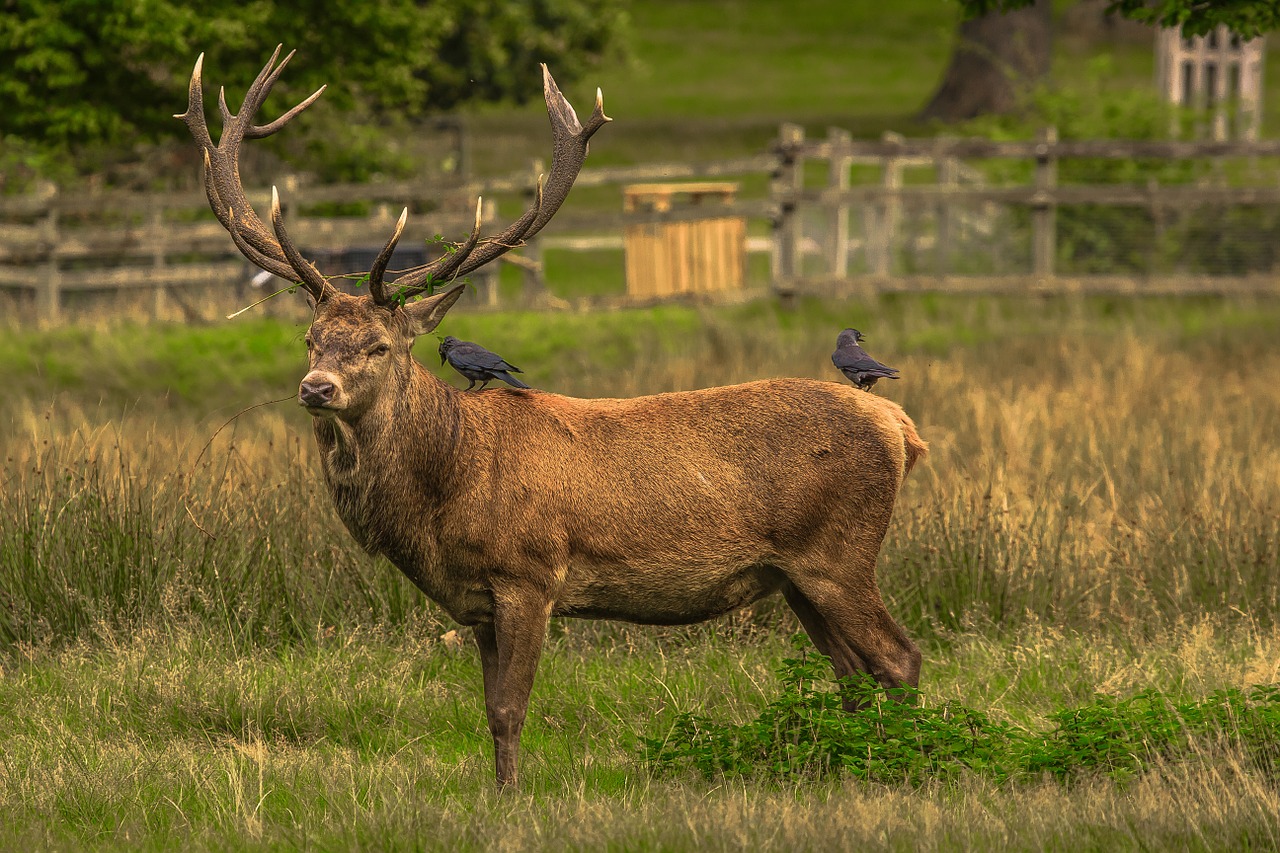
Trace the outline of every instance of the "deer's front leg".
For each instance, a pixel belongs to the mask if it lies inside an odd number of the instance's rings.
[[[546,632],[551,605],[542,594],[502,593],[495,592],[494,622],[477,626],[473,630],[480,652],[483,674],[487,722],[494,741],[496,777],[499,787],[517,782],[519,741]]]

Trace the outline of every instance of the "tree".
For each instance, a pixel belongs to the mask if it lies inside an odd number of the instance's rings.
[[[952,57],[939,88],[921,113],[921,118],[928,120],[961,121],[985,114],[1008,112],[1019,102],[1019,89],[1034,83],[1048,73],[1051,58],[1052,0],[1036,0],[1020,8],[1007,10],[992,10],[980,16],[966,19],[960,23]]]
[[[921,118],[956,122],[983,114],[1006,112],[1017,104],[1019,87],[1028,88],[1047,73],[1051,57],[1052,9],[1051,0],[959,0],[965,15],[958,28],[955,50],[938,90],[921,112]],[[1222,24],[1246,39],[1280,27],[1280,0],[1110,0],[1106,11],[1138,22],[1161,27],[1181,27],[1185,35],[1202,35]]]
[[[204,51],[207,82],[227,85],[229,94],[242,92],[278,42],[299,52],[263,112],[294,102],[324,83],[332,84],[315,109],[312,126],[324,128],[324,143],[341,147],[354,128],[341,118],[355,109],[376,116],[413,118],[476,101],[524,101],[541,91],[537,61],[549,61],[561,83],[572,81],[617,45],[624,20],[620,0],[543,0],[525,3],[478,0],[308,0],[286,4],[263,0],[148,0],[0,0],[0,108],[7,147],[20,147],[59,159],[78,157],[91,149],[118,148],[185,138],[186,128],[169,116],[184,109],[187,84],[196,55]]]
[[[1280,28],[1280,3],[1275,0],[1111,0],[1107,8],[1108,14],[1116,14],[1134,21],[1160,27],[1181,27],[1184,36],[1203,35],[1218,26],[1226,26],[1236,35],[1249,39]],[[1037,0],[960,0],[966,18],[975,18],[994,12],[1008,12],[1029,6]]]

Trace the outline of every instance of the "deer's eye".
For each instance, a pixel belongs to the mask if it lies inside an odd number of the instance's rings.
[[[314,344],[311,338],[307,337],[305,341],[306,348],[309,350],[313,349]]]
[[[367,351],[368,356],[380,356],[385,355],[389,352],[390,346],[384,343],[382,343],[374,346]]]

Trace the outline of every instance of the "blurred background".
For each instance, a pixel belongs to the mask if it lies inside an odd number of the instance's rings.
[[[38,5],[0,12],[8,67],[0,250],[7,289],[0,352],[9,398],[0,439],[4,462],[0,637],[6,643],[75,638],[97,624],[159,618],[161,600],[203,613],[208,588],[239,580],[234,618],[251,635],[310,637],[319,623],[398,622],[428,606],[397,576],[354,552],[319,488],[306,415],[291,402],[305,365],[306,299],[286,292],[226,319],[283,286],[244,262],[207,208],[194,145],[178,120],[193,59],[203,49],[206,109],[216,123],[215,86],[235,105],[279,39],[299,50],[264,109],[265,122],[328,80],[321,102],[278,135],[244,144],[243,183],[260,206],[271,182],[280,186],[294,238],[344,287],[353,288],[405,203],[413,213],[394,266],[415,264],[466,233],[473,198],[483,190],[494,226],[520,215],[551,148],[536,61],[547,59],[584,116],[598,83],[613,121],[597,135],[577,187],[553,224],[492,275],[480,276],[441,330],[500,351],[536,387],[578,396],[627,396],[789,375],[844,381],[828,360],[840,328],[862,328],[871,354],[903,372],[875,389],[905,405],[934,449],[929,464],[907,482],[899,522],[884,555],[887,594],[917,634],[958,629],[972,618],[1055,620],[1085,627],[1098,619],[1178,621],[1191,609],[1274,616],[1280,494],[1280,303],[1275,299],[1280,149],[1267,135],[1280,119],[1280,85],[1268,85],[1266,45],[1212,26],[1200,37],[1105,15],[1103,2],[1042,2],[966,18],[960,5],[910,0],[887,15],[842,3],[576,1],[521,4],[454,2],[212,8]],[[421,359],[447,381],[430,340]],[[331,594],[345,583],[363,585],[359,596]]]
[[[888,291],[1176,293],[1271,292],[1280,204],[1280,145],[1268,137],[1280,123],[1280,86],[1271,84],[1265,37],[1245,38],[1207,18],[1196,35],[1106,13],[1106,0],[1042,0],[1008,11],[991,4],[908,0],[886,16],[868,6],[818,2],[638,2],[571,0],[531,4],[455,0],[434,3],[155,5],[36,3],[0,13],[0,54],[12,70],[0,92],[5,121],[0,159],[0,295],[7,316],[46,322],[127,312],[168,320],[214,320],[279,288],[243,261],[206,207],[198,149],[179,120],[194,57],[204,52],[205,107],[216,129],[215,89],[235,107],[276,44],[299,51],[260,113],[266,122],[326,83],[324,97],[283,132],[243,146],[242,178],[252,203],[265,214],[271,184],[280,186],[289,231],[326,274],[359,276],[405,206],[412,215],[392,268],[421,264],[467,233],[477,195],[485,197],[486,226],[497,229],[525,209],[551,152],[538,63],[545,60],[578,110],[589,111],[598,86],[615,121],[597,136],[571,201],[537,240],[475,277],[475,307],[611,307],[673,297],[699,302]],[[280,299],[259,311],[299,311],[299,300]]]
[[[0,4],[0,674],[0,802],[17,829],[0,829],[0,846],[18,848],[191,837],[207,847],[397,847],[600,849],[624,809],[638,847],[715,849],[716,827],[742,824],[742,839],[786,825],[785,849],[826,848],[835,834],[886,846],[885,828],[920,821],[893,843],[918,850],[988,827],[992,846],[1161,846],[1274,846],[1274,731],[1269,775],[1253,775],[1253,758],[1197,742],[1193,768],[1138,785],[1010,788],[973,777],[953,788],[822,789],[818,796],[750,781],[710,791],[691,778],[652,782],[635,756],[638,737],[664,733],[683,710],[747,721],[780,689],[774,671],[800,626],[779,599],[688,629],[555,620],[525,737],[542,799],[494,798],[476,655],[458,652],[456,627],[388,564],[360,553],[332,510],[296,387],[306,368],[307,300],[245,262],[207,207],[197,149],[180,120],[195,59],[203,52],[204,107],[216,137],[219,86],[234,109],[278,43],[298,51],[261,113],[266,123],[326,83],[323,97],[280,133],[242,146],[242,182],[260,216],[278,185],[292,237],[340,287],[354,289],[406,205],[411,215],[392,269],[422,264],[468,233],[478,194],[490,231],[526,210],[552,150],[538,64],[545,61],[581,116],[601,88],[609,116],[563,209],[539,236],[482,272],[439,330],[500,352],[536,388],[582,397],[620,397],[794,375],[844,382],[829,360],[840,329],[858,327],[872,356],[902,371],[873,390],[904,405],[932,452],[905,482],[878,569],[888,609],[923,647],[926,702],[955,701],[1043,730],[1063,707],[1154,688],[1175,701],[1280,681],[1280,279],[1280,58],[1274,55],[1275,3],[1120,2],[1128,17],[1107,17],[1105,0],[838,2],[834,0],[496,0],[148,3],[27,0]],[[462,387],[425,337],[417,356],[445,381]],[[781,816],[742,809],[772,790]],[[1183,10],[1187,31],[1158,26]]]

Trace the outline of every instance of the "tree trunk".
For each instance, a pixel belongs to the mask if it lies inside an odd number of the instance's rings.
[[[919,117],[926,120],[959,121],[990,113],[1006,112],[1017,106],[1020,94],[1048,72],[1051,58],[1052,0],[1035,0],[1033,5],[1006,14],[992,13],[960,23],[953,55],[940,86]]]

